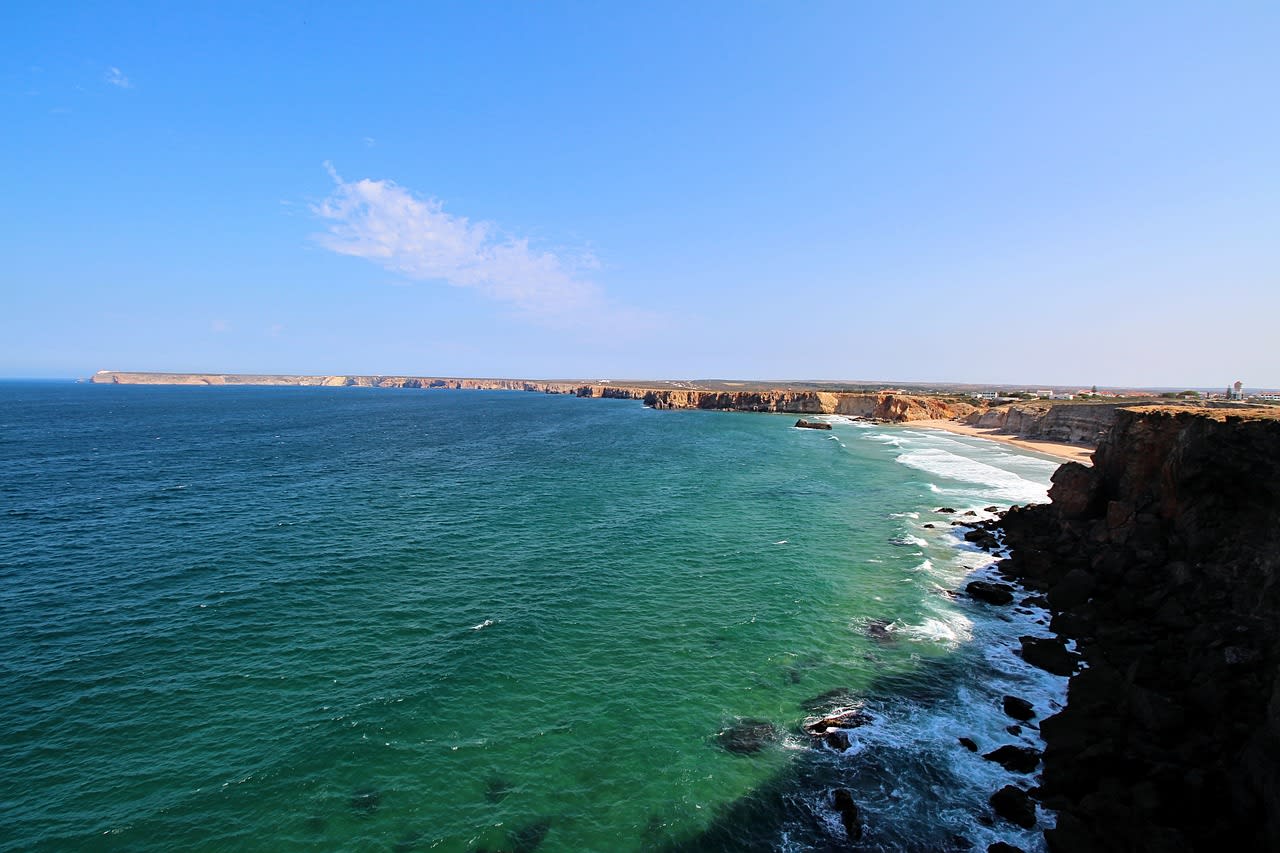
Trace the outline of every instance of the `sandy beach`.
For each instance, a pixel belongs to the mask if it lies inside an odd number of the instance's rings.
[[[908,425],[914,428],[933,428],[963,435],[985,438],[1041,453],[1065,461],[1075,461],[1089,466],[1094,446],[1019,437],[1000,432],[996,430],[980,428],[953,420],[933,419],[911,421]]]

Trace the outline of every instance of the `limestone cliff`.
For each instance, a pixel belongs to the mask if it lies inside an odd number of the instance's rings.
[[[1029,438],[1040,438],[1055,441],[1094,444],[1114,423],[1119,405],[1105,403],[1071,404],[1025,403],[1000,406],[968,414],[966,422],[979,427],[992,429]]]
[[[904,395],[888,393],[851,393],[783,390],[732,392],[664,389],[647,392],[643,397],[645,404],[660,409],[684,408],[807,414],[838,414],[900,422],[929,419],[945,419],[963,416],[975,411],[975,406],[957,399],[917,395]]]
[[[1047,747],[1039,799],[1058,812],[1058,827],[1045,833],[1051,851],[1280,850],[1280,423],[1274,410],[1181,410],[1165,406],[1118,409],[1114,426],[1098,445],[1092,468],[1068,462],[1054,476],[1050,504],[1011,510],[1002,521],[1013,556],[1000,565],[1006,575],[1048,592],[1053,631],[1076,640],[1088,668],[1071,679],[1067,708],[1041,725]]]

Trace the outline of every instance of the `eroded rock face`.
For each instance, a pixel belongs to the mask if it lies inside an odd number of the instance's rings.
[[[1075,639],[1088,667],[1072,677],[1066,709],[1040,724],[1047,746],[1039,798],[1058,813],[1057,828],[1045,832],[1051,851],[1280,849],[1280,420],[1268,412],[1140,407],[1117,411],[1115,427],[1100,441],[1092,469],[1068,463],[1055,476],[1051,504],[1009,511],[1004,518],[1005,542],[1013,553],[1001,573],[1048,592],[1053,630]],[[1053,640],[1024,646],[1022,653],[1055,658],[1066,648]]]
[[[810,414],[839,414],[897,422],[930,419],[946,419],[964,416],[974,411],[976,407],[962,401],[919,395],[776,390],[731,392],[677,389],[647,390],[643,398],[646,405],[659,409],[703,409]]]

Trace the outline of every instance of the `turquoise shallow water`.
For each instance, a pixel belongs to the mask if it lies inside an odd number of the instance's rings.
[[[1062,699],[1057,681],[1029,671],[1008,650],[1009,639],[1036,627],[1037,613],[995,613],[947,594],[988,559],[959,545],[938,505],[967,509],[1041,499],[1054,463],[983,442],[906,428],[837,423],[831,432],[792,429],[794,417],[645,409],[637,403],[517,393],[278,388],[169,388],[6,382],[0,386],[0,841],[5,849],[509,850],[820,849],[844,838],[825,798],[833,785],[850,786],[865,809],[868,849],[937,849],[957,833],[982,844],[1000,837],[1034,848],[1036,835],[978,824],[988,793],[1016,777],[954,746],[958,734],[992,745],[1010,741],[997,697],[1015,691],[1045,705]],[[840,687],[873,716],[844,755],[813,747],[799,730],[807,700]],[[725,751],[715,735],[745,717],[774,723],[780,737],[750,756]]]

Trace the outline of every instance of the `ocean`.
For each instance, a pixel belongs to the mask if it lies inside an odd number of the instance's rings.
[[[649,851],[834,849],[846,843],[830,792],[847,787],[861,810],[862,850],[984,849],[996,839],[1043,850],[1039,832],[988,819],[987,797],[1002,785],[1032,782],[980,756],[1003,743],[1038,744],[1034,723],[1013,735],[999,700],[1008,693],[1032,700],[1041,719],[1065,701],[1065,681],[1026,666],[1014,652],[1019,634],[1048,634],[1036,607],[992,608],[953,593],[989,573],[991,557],[964,543],[951,520],[1044,498],[1055,461],[980,439],[828,416],[832,431],[794,429],[795,416],[645,409],[639,402],[524,393],[333,388],[200,388],[9,382],[0,385],[0,850],[232,850]],[[801,724],[834,708],[861,708],[847,751],[814,743]]]

